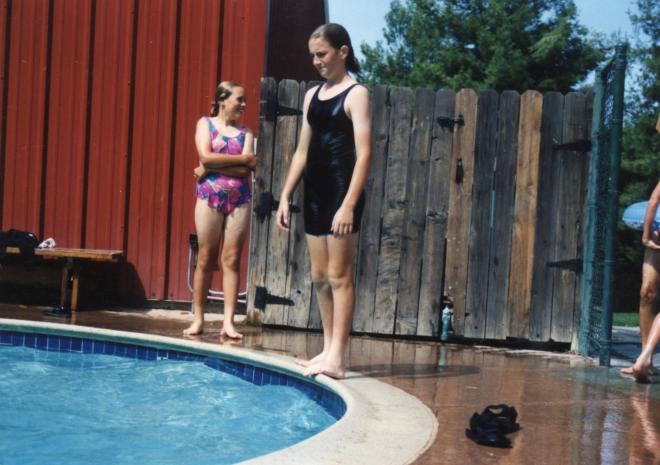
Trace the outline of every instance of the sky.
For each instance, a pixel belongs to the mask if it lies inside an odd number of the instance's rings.
[[[383,40],[382,30],[385,26],[385,15],[389,10],[390,0],[327,0],[329,21],[341,24],[348,30],[358,58],[362,61],[363,57],[360,51],[360,45],[365,42],[373,46],[377,40]],[[634,5],[632,0],[575,0],[578,11],[580,22],[591,30],[608,34],[617,32],[628,35],[632,39],[634,31],[628,15],[628,10],[633,9]]]

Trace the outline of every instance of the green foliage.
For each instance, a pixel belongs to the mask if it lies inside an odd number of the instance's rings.
[[[387,25],[384,31],[385,44],[378,42],[373,46],[363,44],[361,48],[365,58],[360,78],[370,84],[380,83],[403,86],[458,89],[463,88],[525,91],[529,89],[569,92],[603,59],[604,46],[598,36],[589,37],[587,29],[578,22],[575,4],[569,0],[393,0],[386,18]]]
[[[657,116],[660,100],[660,52],[660,3],[656,0],[637,0],[638,13],[630,15],[632,22],[640,32],[635,49],[633,51],[633,59],[641,65],[641,72],[637,80],[637,89],[633,96],[634,100],[632,107],[633,115],[647,115],[651,114]]]
[[[632,90],[627,97],[626,108],[626,116],[623,130],[620,178],[620,211],[633,202],[647,199],[652,190],[660,179],[660,136],[655,128],[660,110],[660,4],[655,0],[637,0],[637,14],[631,15],[631,19],[639,33],[636,43],[630,54],[632,63],[640,66],[640,71]],[[615,292],[616,308],[630,310],[638,307],[638,293],[641,283],[641,267],[644,250],[640,243],[640,233],[628,230],[620,223],[617,239],[617,252],[618,258],[615,274]]]
[[[634,327],[639,326],[639,313],[613,313],[613,326],[617,326]]]

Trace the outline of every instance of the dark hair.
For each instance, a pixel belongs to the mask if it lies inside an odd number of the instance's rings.
[[[328,23],[320,26],[315,29],[310,36],[310,38],[324,38],[333,48],[338,49],[345,45],[348,47],[349,51],[346,60],[346,69],[351,72],[356,73],[360,71],[360,65],[357,59],[356,59],[349,35],[346,29],[341,25],[334,23]]]
[[[233,89],[237,87],[242,87],[239,83],[231,81],[224,81],[217,85],[215,96],[215,101],[211,105],[210,116],[214,117],[218,115],[219,113],[220,102],[225,100],[233,94]]]

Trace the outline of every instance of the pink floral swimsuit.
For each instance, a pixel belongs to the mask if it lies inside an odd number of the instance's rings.
[[[206,201],[210,207],[225,214],[229,214],[236,208],[251,201],[248,177],[236,177],[228,176],[215,172],[210,172],[197,182],[196,197]],[[213,124],[211,119],[207,117],[211,139],[212,152],[231,155],[238,155],[242,154],[245,138],[245,131],[242,127],[238,135],[234,137],[221,136]]]

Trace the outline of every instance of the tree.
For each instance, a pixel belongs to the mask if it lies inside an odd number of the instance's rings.
[[[647,199],[650,193],[660,179],[660,137],[655,128],[660,110],[660,4],[655,0],[636,0],[637,14],[631,14],[631,20],[638,32],[636,43],[630,54],[632,62],[638,64],[640,69],[633,87],[626,100],[626,116],[623,129],[620,180],[621,187],[620,206],[621,211],[632,202]],[[640,272],[644,250],[640,243],[640,234],[627,229],[620,223],[617,237],[618,257],[615,273],[615,293],[616,309],[633,311],[637,309],[639,300],[638,291],[641,284],[641,276]]]
[[[393,0],[386,18],[387,25],[384,31],[385,45],[379,41],[373,46],[363,44],[361,48],[365,58],[361,79],[371,84],[381,83],[402,86],[458,89],[467,87],[477,89],[514,90],[523,91],[527,89],[569,91],[592,71],[603,57],[603,48],[597,39],[589,37],[587,29],[578,22],[575,4],[569,0]]]

